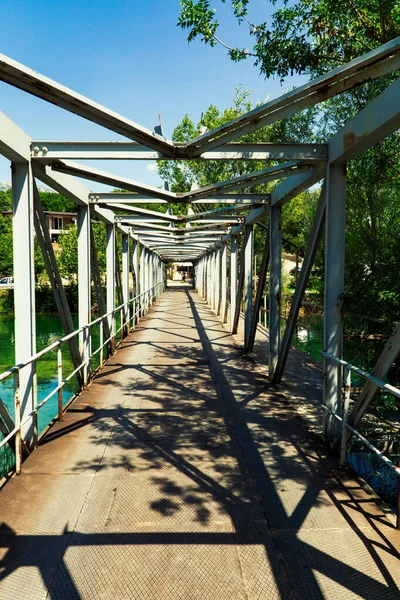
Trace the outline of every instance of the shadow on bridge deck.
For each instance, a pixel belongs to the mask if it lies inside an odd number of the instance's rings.
[[[400,536],[359,481],[334,470],[325,449],[293,409],[267,382],[264,374],[240,350],[212,312],[191,290],[174,288],[164,294],[90,386],[46,436],[38,450],[25,462],[23,476],[13,478],[1,492],[0,569],[0,598],[55,599],[247,599],[343,598],[398,599]]]

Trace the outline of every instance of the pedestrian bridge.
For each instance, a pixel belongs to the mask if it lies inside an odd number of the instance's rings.
[[[23,475],[14,478],[1,490],[1,569],[0,598],[68,599],[81,598],[206,598],[213,599],[320,598],[398,598],[400,535],[361,480],[337,468],[323,443],[310,430],[281,392],[268,385],[264,371],[239,347],[240,336],[232,337],[203,299],[189,287],[168,288],[85,391],[71,404],[62,421],[56,422],[23,466]]]
[[[345,464],[354,439],[397,479],[400,471],[358,428],[378,389],[399,399],[400,391],[385,379],[400,350],[399,322],[370,374],[343,360],[343,311],[346,217],[346,164],[400,128],[400,37],[217,128],[182,143],[166,139],[159,124],[151,131],[1,54],[0,80],[122,136],[129,141],[66,141],[34,140],[0,112],[0,153],[11,162],[15,322],[15,366],[0,375],[0,382],[12,381],[13,400],[7,408],[0,397],[0,458],[7,451],[12,459],[0,492],[0,598],[45,599],[224,599],[399,598],[400,491],[395,516]],[[324,143],[240,142],[241,138],[362,84],[389,75],[381,92]],[[230,161],[239,176],[178,192],[148,185],[89,166],[91,160],[135,160],[200,161]],[[77,245],[78,329],[74,324],[44,213],[37,180],[77,204]],[[282,207],[303,191],[320,184],[320,197],[284,328],[282,320]],[[325,234],[322,370],[291,347],[318,246]],[[34,246],[36,235],[65,335],[37,353]],[[57,383],[45,398],[38,397],[37,362],[50,353],[57,357]],[[168,265],[178,261],[193,263],[194,286],[166,286]],[[51,398],[57,399],[57,416],[44,436],[38,430],[38,413]],[[92,221],[104,223],[106,239],[105,273],[100,270]],[[66,402],[66,385],[75,377],[80,391],[73,402]],[[254,259],[254,227],[262,231],[260,262]],[[79,183],[81,179],[111,187],[114,191],[94,191]],[[64,351],[69,351],[73,370],[67,373]],[[258,328],[260,313],[267,328]]]

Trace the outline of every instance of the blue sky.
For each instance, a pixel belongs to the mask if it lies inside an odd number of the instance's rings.
[[[180,5],[179,0],[68,0],[61,2],[45,0],[2,0],[0,28],[0,52],[151,129],[158,123],[158,111],[162,115],[164,134],[171,138],[173,129],[187,112],[195,122],[211,103],[222,109],[231,104],[237,84],[253,91],[253,102],[280,95],[288,88],[303,82],[304,78],[292,78],[281,86],[278,80],[264,80],[250,60],[236,64],[230,61],[224,49],[209,47],[198,41],[187,44],[186,33],[176,26]],[[0,82],[0,109],[35,140],[108,140],[123,139],[115,134]],[[246,25],[238,26],[226,4],[213,0],[222,26],[219,34],[228,44],[246,46],[250,43]],[[159,184],[158,175],[145,163],[102,163],[93,165],[154,185]],[[268,19],[271,9],[268,0],[252,0],[250,15],[256,23]],[[9,162],[0,159],[0,180],[10,180]],[[88,182],[89,189],[101,189],[96,184]]]

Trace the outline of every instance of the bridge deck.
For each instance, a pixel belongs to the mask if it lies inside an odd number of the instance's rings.
[[[0,595],[1,599],[181,599],[300,599],[399,598],[400,571],[399,564],[400,535],[359,481],[330,469],[331,461],[321,445],[283,396],[267,386],[264,374],[240,350],[212,312],[194,292],[171,288],[163,295],[92,384],[77,400],[63,420],[52,428],[37,451],[25,462],[23,476],[13,478],[0,493]]]

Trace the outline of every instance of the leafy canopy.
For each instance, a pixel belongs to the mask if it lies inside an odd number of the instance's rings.
[[[251,50],[227,44],[218,35],[220,24],[210,0],[181,0],[181,11],[177,22],[181,28],[189,30],[188,42],[198,37],[205,43],[213,46],[220,44],[227,49],[231,60],[238,61],[251,57],[254,59],[254,63],[267,78],[276,75],[282,79],[293,73],[318,75],[350,60],[400,35],[400,2],[396,0],[348,0],[347,2],[335,0],[268,0],[273,11],[270,20],[259,23],[253,23],[250,16],[251,4],[250,0],[230,0],[231,11],[238,22],[248,27]],[[213,4],[217,6],[219,1],[215,0]]]

